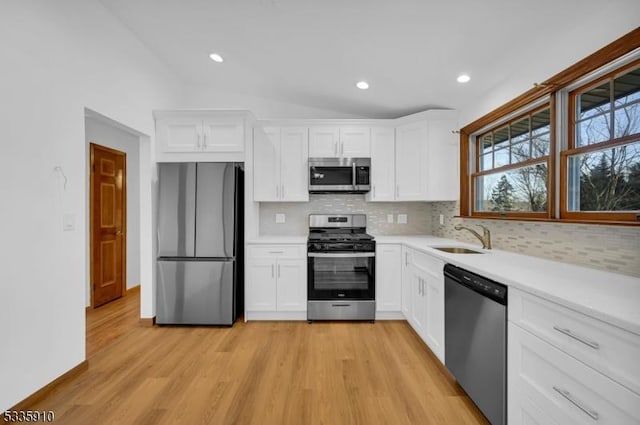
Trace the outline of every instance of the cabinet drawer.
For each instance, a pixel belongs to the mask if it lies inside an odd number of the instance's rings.
[[[300,258],[305,257],[306,247],[301,245],[254,245],[249,247],[249,258],[263,258],[267,257],[272,258]]]
[[[437,258],[430,256],[414,249],[412,259],[414,265],[437,276],[441,276],[443,272],[444,265],[443,261]]]
[[[508,323],[508,371],[509,401],[512,397],[528,399],[548,415],[556,423],[566,425],[598,424],[605,425],[640,424],[640,396],[601,374],[534,335],[512,323]],[[510,406],[508,411],[518,411]]]
[[[509,320],[515,323],[627,387],[640,395],[640,336],[634,334],[541,298],[515,289],[509,289]]]

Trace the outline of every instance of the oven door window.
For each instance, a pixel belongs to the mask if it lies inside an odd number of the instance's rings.
[[[309,265],[310,277],[309,294],[311,299],[375,299],[374,268],[375,261],[374,257],[359,257],[343,258],[329,257],[325,258],[319,257],[313,257]]]
[[[351,167],[310,167],[310,185],[315,186],[353,186],[353,172]]]

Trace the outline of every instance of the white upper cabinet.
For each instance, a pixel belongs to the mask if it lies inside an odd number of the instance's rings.
[[[308,129],[305,127],[284,127],[281,129],[280,170],[281,184],[280,201],[309,201],[308,184]]]
[[[369,127],[344,127],[340,129],[340,137],[341,147],[339,156],[352,158],[357,157],[370,157],[371,153],[370,148],[370,141],[371,139]]]
[[[166,152],[195,152],[201,150],[202,136],[202,120],[199,118],[185,117],[175,117],[157,121],[157,137],[162,149]]]
[[[429,158],[428,181],[428,199],[434,201],[450,201],[459,199],[459,183],[460,179],[459,170],[459,134],[452,132],[457,129],[457,114],[453,111],[434,111],[434,116],[429,120],[428,129],[428,154]]]
[[[202,124],[202,150],[206,152],[244,152],[244,124],[241,120],[229,118],[222,118],[214,116],[204,118]]]
[[[458,137],[453,131],[457,129],[457,112],[450,110],[433,110],[420,114],[422,116],[414,122],[410,122],[396,127],[395,156],[395,201],[434,201],[457,200],[459,196],[459,178]]]
[[[254,155],[254,201],[279,201],[280,181],[280,138],[281,132],[280,128],[266,128],[262,129],[256,128],[254,131],[253,151]]]
[[[154,111],[156,122],[156,159],[160,162],[226,161],[235,162],[244,161],[245,143],[245,134],[252,135],[247,129],[248,123],[251,122],[249,113],[245,111],[184,111]]]
[[[370,178],[371,184],[371,189],[366,196],[367,201],[395,201],[395,136],[393,127],[373,127],[371,130],[371,174]]]
[[[321,157],[367,157],[371,156],[370,145],[371,136],[369,127],[360,126],[340,127],[316,126],[309,129],[309,156],[314,158]]]
[[[311,127],[309,130],[309,157],[339,157],[339,147],[340,141],[339,128],[335,127]]]
[[[306,127],[267,127],[263,129],[256,129],[254,135],[254,201],[279,201],[283,202],[308,201],[309,197],[308,192],[307,174],[308,170],[308,131]]]
[[[427,142],[428,130],[426,121],[422,121],[399,126],[396,130],[396,200],[401,201],[413,201],[428,200],[427,186],[428,149]]]

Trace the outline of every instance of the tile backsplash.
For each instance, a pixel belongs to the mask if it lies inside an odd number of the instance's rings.
[[[428,204],[430,211],[430,234],[471,243],[479,244],[478,240],[467,231],[456,231],[453,226],[460,224],[473,228],[480,223],[491,230],[493,248],[595,268],[640,277],[640,228],[627,226],[588,225],[581,224],[473,219],[454,218],[459,214],[459,202],[437,202]],[[444,216],[444,225],[439,224],[440,213]]]
[[[309,203],[260,203],[260,235],[306,235],[308,231],[308,214],[352,213],[363,213],[367,215],[367,229],[369,233],[382,235],[387,234],[427,234],[430,230],[430,205],[425,202],[365,202],[365,196],[357,194],[325,194],[321,195],[310,195]],[[407,214],[407,224],[398,224],[398,214]],[[285,214],[285,223],[276,223],[276,214]],[[387,214],[392,214],[394,223],[387,223]]]
[[[459,202],[365,202],[364,195],[328,194],[324,195],[310,195],[309,203],[260,203],[260,235],[306,235],[308,231],[308,215],[312,213],[363,213],[368,215],[368,232],[380,235],[429,234],[479,245],[479,241],[467,231],[456,231],[453,226],[460,224],[474,228],[479,224],[485,225],[491,230],[493,248],[639,277],[640,277],[640,228],[627,226],[586,225],[580,224],[455,218],[459,213]],[[407,224],[398,224],[398,214],[407,214]],[[285,214],[285,223],[276,224],[276,214]],[[387,214],[393,214],[394,223],[387,223]],[[439,224],[440,213],[444,218],[444,225]]]

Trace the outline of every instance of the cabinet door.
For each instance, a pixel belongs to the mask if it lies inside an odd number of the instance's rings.
[[[335,127],[311,127],[309,130],[309,157],[315,158],[324,157],[339,157],[339,128]]]
[[[200,118],[178,117],[160,119],[157,122],[157,133],[159,148],[165,152],[193,152],[202,150],[202,121]]]
[[[424,335],[426,323],[426,299],[424,295],[424,279],[423,272],[415,267],[411,266],[411,280],[412,284],[411,287],[412,291],[410,295],[411,299],[411,320],[410,322],[416,332],[424,339]]]
[[[402,249],[401,267],[402,271],[402,297],[401,302],[402,312],[406,320],[411,321],[411,297],[413,293],[411,289],[412,285],[412,281],[411,268],[410,264],[411,250],[403,246]]]
[[[403,201],[427,200],[427,162],[428,158],[427,145],[427,131],[428,127],[426,121],[404,125],[397,128],[396,133],[396,200]]]
[[[203,150],[207,152],[244,152],[244,120],[241,118],[236,119],[222,118],[205,118],[203,121]]]
[[[428,171],[428,200],[437,201],[453,201],[459,199],[459,157],[458,152],[459,136],[451,131],[457,129],[456,111],[437,111],[439,116],[429,120],[428,129],[428,154],[429,162]]]
[[[254,152],[254,201],[278,201],[280,197],[280,128],[270,127],[263,130],[259,129],[255,129],[253,146]]]
[[[402,286],[401,282],[402,276],[402,254],[400,245],[392,245],[378,244],[376,248],[376,305],[377,311],[392,311],[396,312],[401,311],[401,303]]]
[[[356,157],[370,157],[371,153],[370,144],[371,136],[370,127],[344,127],[340,129],[340,147],[339,156],[351,158]]]
[[[394,129],[387,127],[371,128],[371,189],[367,196],[367,201],[393,201],[395,198],[395,164],[391,159],[395,157],[395,144]]]
[[[305,202],[309,200],[308,185],[308,132],[307,128],[296,127],[288,128],[281,128],[280,171],[281,180],[280,195],[281,201],[301,201]]]
[[[307,286],[306,259],[278,259],[276,267],[277,283],[277,311],[306,311],[307,303]]]
[[[247,303],[246,308],[247,311],[276,311],[276,260],[272,258],[267,258],[263,259],[251,258],[249,262],[247,270],[248,274],[246,281],[246,299]]]
[[[424,284],[424,293],[426,300],[426,322],[424,332],[425,341],[430,348],[444,364],[444,334],[445,330],[444,317],[444,274],[437,275],[428,272],[423,274]]]
[[[566,425],[602,424],[606,425],[631,424],[640,424],[640,396],[611,379],[509,321],[508,324],[508,381],[508,424],[521,424],[517,415],[521,409],[512,406],[513,400],[523,399],[528,400],[538,406],[556,423]],[[549,423],[542,418],[534,417],[538,423]]]

